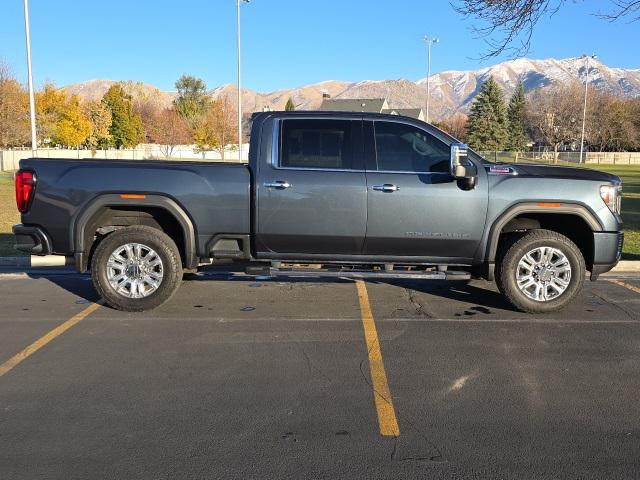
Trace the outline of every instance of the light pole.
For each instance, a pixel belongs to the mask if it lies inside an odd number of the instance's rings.
[[[584,143],[587,105],[588,91],[589,75],[590,71],[589,62],[590,59],[597,59],[597,55],[594,54],[589,56],[589,55],[584,54],[580,57],[585,60],[586,64],[586,74],[585,85],[584,104],[583,114],[582,129],[580,151],[580,164],[583,164]]]
[[[237,77],[238,99],[238,107],[237,111],[238,115],[238,141],[239,161],[242,161],[242,139],[243,135],[242,118],[242,106],[241,77],[241,3],[249,3],[250,0],[236,0],[237,6]]]
[[[430,37],[426,35],[422,38],[427,45],[428,55],[428,62],[427,85],[426,113],[426,122],[429,123],[430,121],[430,87],[431,65],[431,51],[433,44],[436,44],[440,42],[439,38],[435,37]]]
[[[28,75],[29,102],[30,106],[31,139],[32,145],[32,153],[34,157],[37,155],[37,141],[36,130],[35,107],[35,102],[33,84],[31,52],[30,37],[30,28],[29,13],[28,0],[24,0],[25,33],[26,41]]]

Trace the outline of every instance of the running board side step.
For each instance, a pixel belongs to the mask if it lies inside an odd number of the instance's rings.
[[[367,279],[371,278],[400,279],[439,280],[455,280],[462,281],[471,279],[471,273],[463,271],[416,271],[410,272],[379,270],[378,271],[364,270],[336,270],[314,269],[286,269],[270,267],[249,267],[246,271],[247,275],[278,277],[330,278],[356,278]]]

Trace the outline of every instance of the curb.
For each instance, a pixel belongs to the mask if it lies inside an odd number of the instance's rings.
[[[634,261],[624,260],[619,262],[617,266],[609,273],[631,273],[640,272],[640,261]]]
[[[14,269],[16,268],[25,269],[38,268],[36,267],[32,267],[30,257],[0,257],[0,269]],[[605,275],[609,274],[626,273],[640,273],[640,261],[630,261],[620,261],[616,267]],[[63,267],[51,267],[52,269],[65,271]]]

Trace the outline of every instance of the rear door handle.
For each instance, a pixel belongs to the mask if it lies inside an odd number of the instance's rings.
[[[397,186],[393,184],[384,184],[382,185],[376,185],[372,187],[373,190],[388,193],[392,193],[397,191],[401,189]]]
[[[289,182],[285,181],[276,181],[272,182],[268,182],[264,183],[265,188],[269,188],[280,189],[281,190],[290,188],[292,186]]]

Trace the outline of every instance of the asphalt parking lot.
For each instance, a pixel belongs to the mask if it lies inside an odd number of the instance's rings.
[[[640,276],[589,283],[580,299],[558,315],[532,316],[512,311],[490,284],[483,282],[369,282],[228,278],[212,275],[190,277],[170,304],[148,314],[126,314],[93,304],[98,300],[86,275],[0,274],[0,479],[46,479],[389,478],[639,478],[640,467]]]

